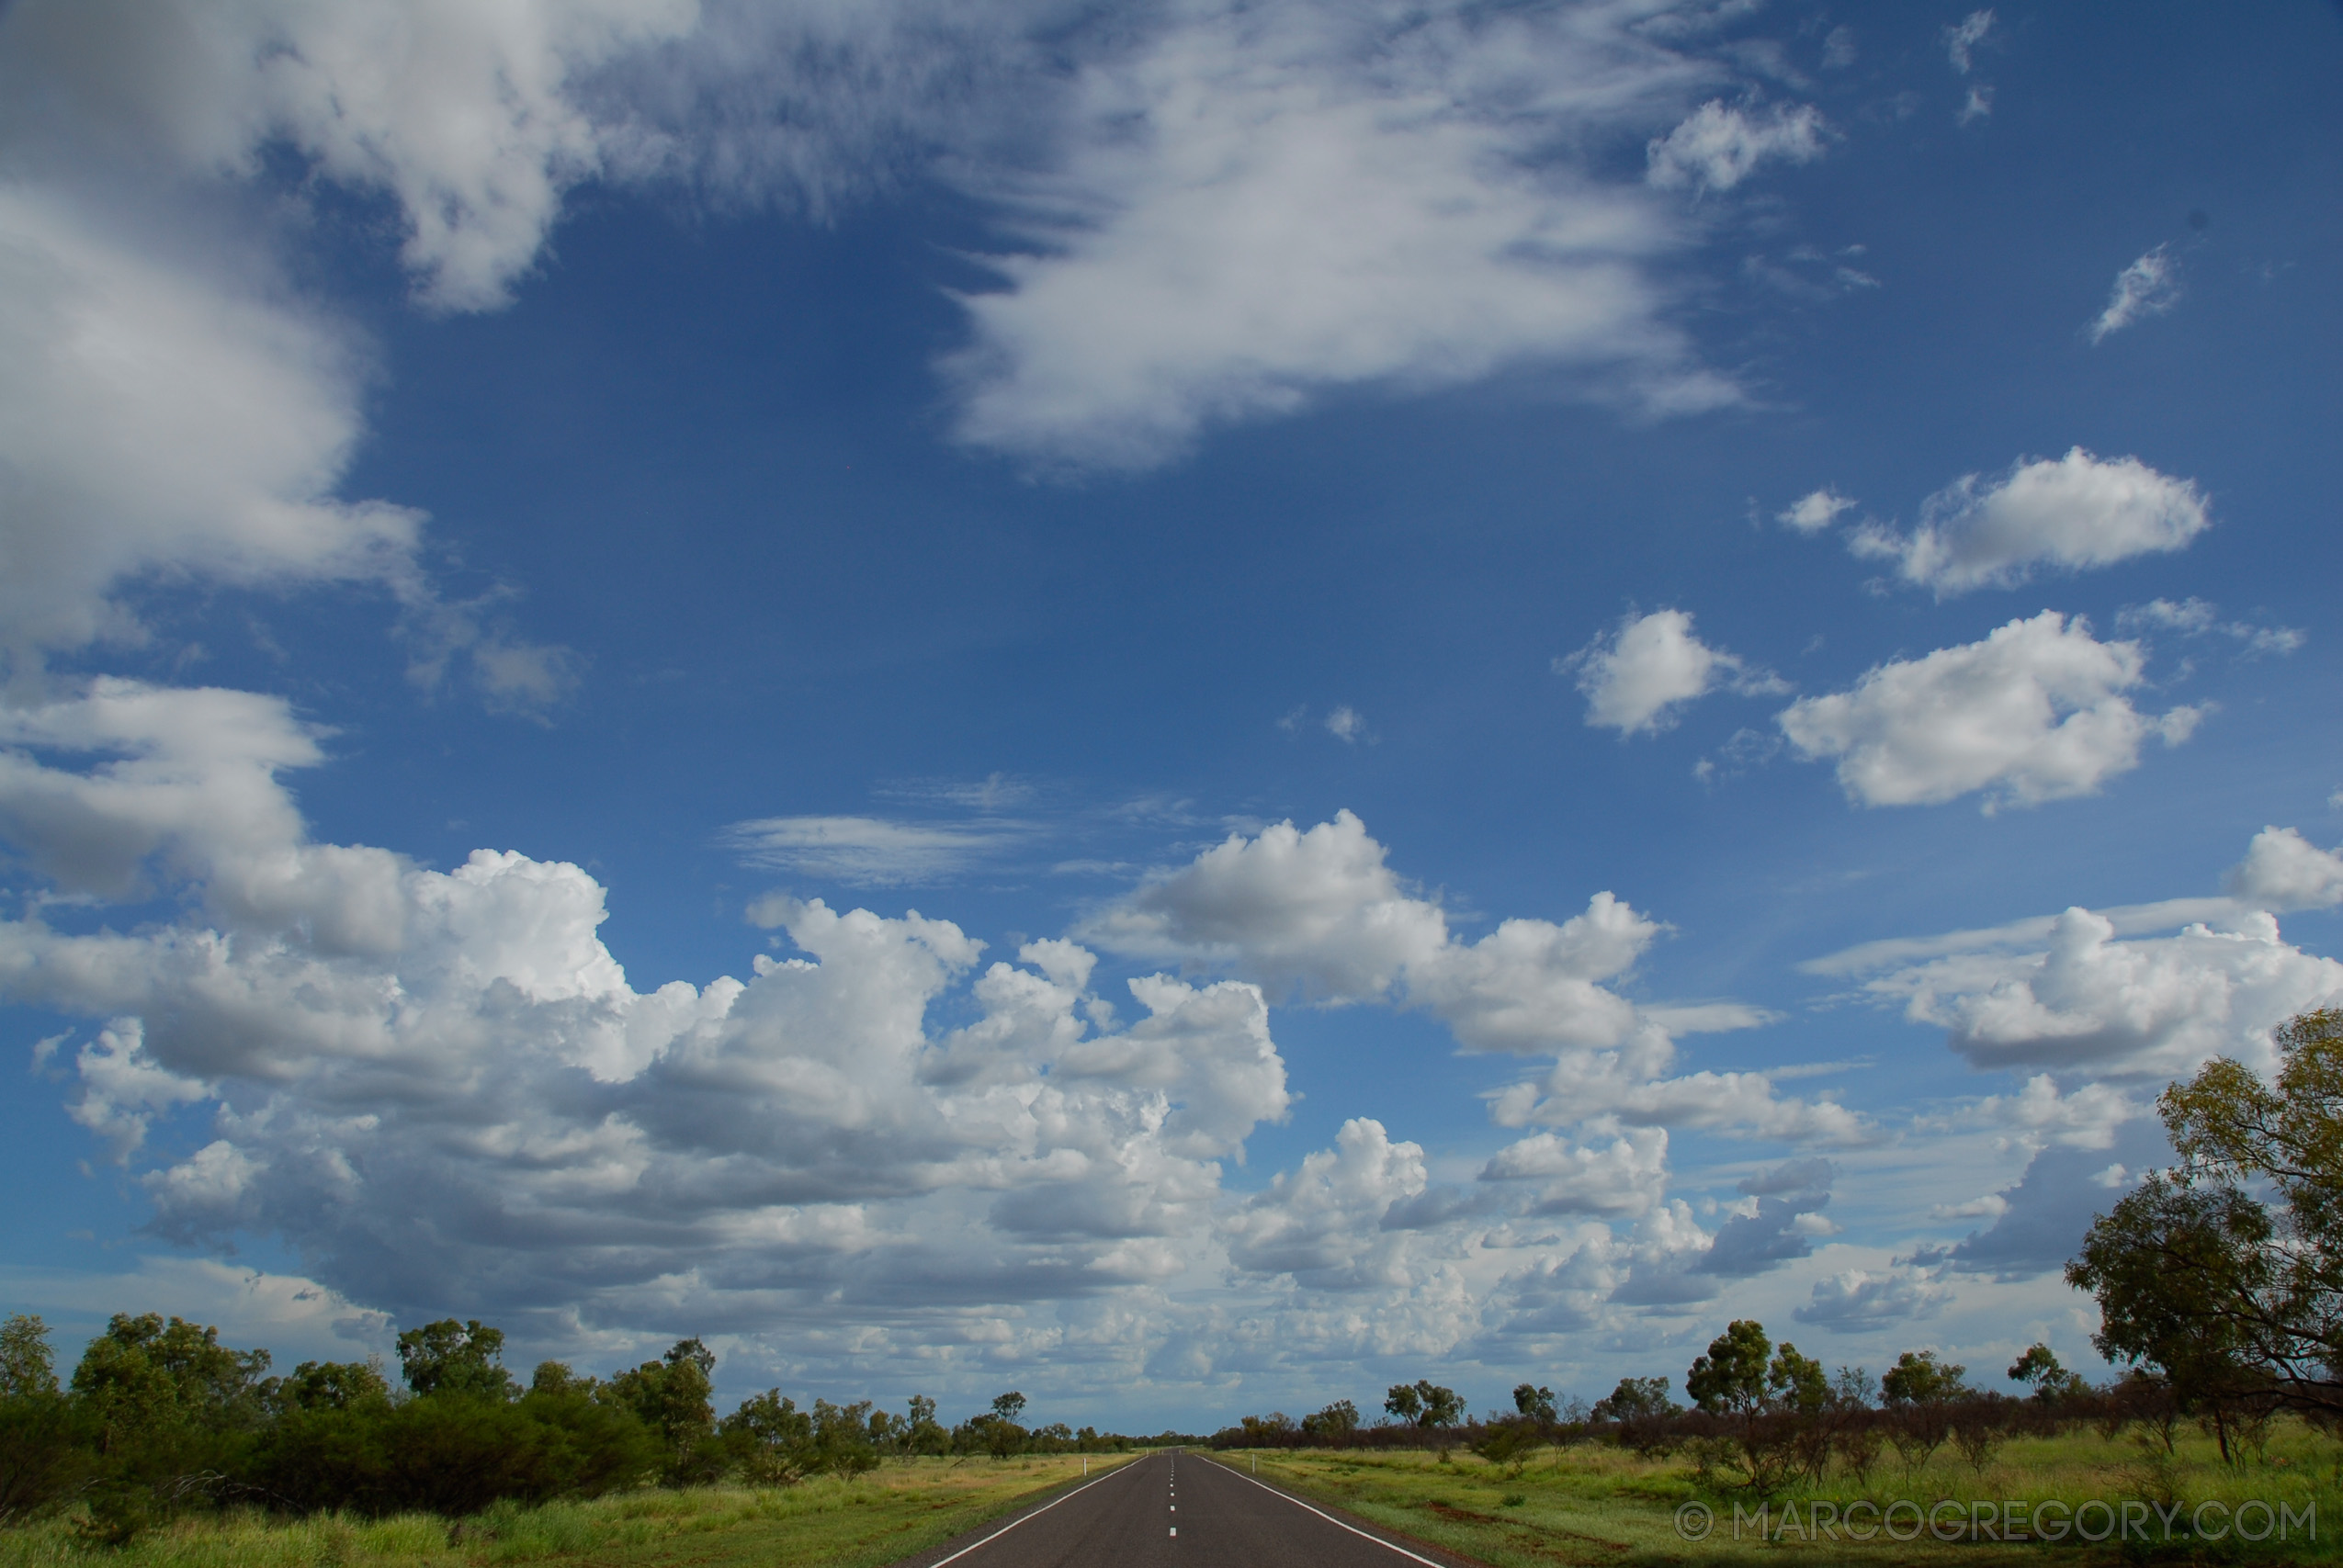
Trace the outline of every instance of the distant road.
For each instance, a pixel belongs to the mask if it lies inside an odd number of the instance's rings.
[[[1421,1545],[1395,1545],[1359,1521],[1341,1518],[1198,1455],[1175,1450],[1146,1456],[1007,1521],[997,1521],[948,1544],[904,1560],[896,1568],[1449,1568],[1470,1562]]]

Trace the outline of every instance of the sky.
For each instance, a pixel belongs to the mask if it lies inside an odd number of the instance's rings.
[[[1624,1375],[1676,1377],[1727,1320],[1752,1316],[1833,1367],[1935,1348],[1988,1385],[2035,1339],[2095,1375],[2095,1308],[2060,1276],[2092,1217],[2168,1157],[2154,1097],[2219,1055],[2269,1069],[2274,1024],[2343,998],[2343,8],[2326,4],[1828,6],[1782,0],[1430,3],[833,0],[17,0],[0,8],[0,995],[10,1089],[0,1102],[0,1310],[41,1314],[68,1356],[115,1311],[176,1312],[292,1361],[386,1353],[399,1328],[453,1314],[504,1326],[511,1359],[608,1371],[699,1334],[719,1353],[719,1389],[979,1406],[1016,1387],[1036,1420],[1194,1430],[1432,1377],[1491,1409],[1522,1380],[1594,1398]]]

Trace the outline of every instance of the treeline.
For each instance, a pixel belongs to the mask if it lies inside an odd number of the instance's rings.
[[[2093,1425],[2111,1437],[2136,1425],[2170,1450],[2187,1409],[2166,1379],[2138,1372],[2100,1388],[2063,1367],[2046,1345],[2031,1347],[2006,1373],[2032,1391],[2023,1398],[1976,1389],[1964,1368],[1928,1351],[1907,1352],[1880,1378],[1847,1366],[1831,1372],[1788,1343],[1774,1346],[1760,1324],[1743,1319],[1730,1325],[1691,1366],[1683,1382],[1691,1405],[1678,1404],[1663,1377],[1626,1378],[1595,1404],[1558,1399],[1545,1387],[1522,1382],[1513,1391],[1514,1410],[1468,1417],[1455,1391],[1425,1381],[1389,1389],[1379,1422],[1364,1424],[1352,1401],[1339,1401],[1298,1419],[1281,1412],[1246,1417],[1213,1437],[1215,1448],[1462,1449],[1516,1470],[1542,1447],[1612,1443],[1653,1458],[1684,1454],[1705,1482],[1770,1492],[1797,1481],[1820,1481],[1833,1471],[1864,1478],[1889,1455],[1909,1472],[1948,1449],[1982,1472],[2009,1437]],[[2224,1441],[2259,1446],[2268,1423],[2240,1427],[2233,1412]]]
[[[536,1502],[655,1483],[679,1485],[730,1480],[774,1486],[820,1473],[860,1475],[891,1456],[1122,1450],[1132,1439],[1060,1424],[1024,1426],[1024,1395],[1004,1393],[988,1409],[947,1428],[934,1399],[913,1396],[902,1413],[817,1398],[805,1409],[774,1388],[719,1417],[711,1393],[716,1358],[697,1337],[679,1341],[661,1359],[598,1379],[555,1361],[539,1363],[525,1386],[503,1366],[503,1332],[476,1321],[436,1321],[399,1335],[400,1382],[394,1385],[379,1362],[302,1362],[288,1376],[271,1376],[269,1352],[221,1346],[217,1329],[153,1314],[115,1316],[61,1385],[44,1324],[22,1314],[0,1323],[0,1523],[77,1503],[94,1538],[119,1542],[175,1511],[239,1503],[294,1513],[340,1509],[372,1516],[416,1509],[463,1516],[504,1498]]]
[[[1785,1342],[1776,1349],[1757,1322],[1736,1321],[1686,1372],[1690,1409],[1676,1404],[1663,1378],[1627,1378],[1596,1404],[1558,1407],[1550,1390],[1524,1382],[1514,1390],[1515,1410],[1468,1421],[1455,1392],[1425,1381],[1389,1389],[1382,1423],[1365,1427],[1348,1400],[1297,1420],[1282,1413],[1249,1417],[1214,1436],[1216,1447],[1466,1446],[1502,1463],[1548,1442],[1616,1441],[1653,1454],[1686,1451],[1703,1473],[1764,1490],[1839,1469],[1862,1475],[1889,1452],[1913,1469],[1949,1445],[1981,1472],[2008,1436],[2090,1422],[2109,1435],[2139,1425],[2170,1454],[2178,1423],[2193,1419],[2232,1464],[2259,1455],[2274,1418],[2291,1415],[2328,1434],[2343,1434],[2343,1009],[2302,1013],[2271,1032],[2277,1069],[2268,1080],[2240,1061],[2220,1057],[2163,1092],[2156,1108],[2179,1162],[2149,1175],[2093,1224],[2065,1277],[2097,1299],[2102,1320],[2093,1346],[2126,1374],[2094,1388],[2036,1344],[2007,1370],[2009,1379],[2032,1387],[2026,1399],[1981,1391],[1931,1352],[1906,1352],[1883,1377],[1843,1367],[1834,1374]]]

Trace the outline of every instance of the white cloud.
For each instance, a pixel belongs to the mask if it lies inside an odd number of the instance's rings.
[[[2151,736],[2175,745],[2187,739],[2203,710],[2181,705],[2156,717],[2137,711],[2124,694],[2142,683],[2145,655],[2137,643],[2099,643],[2084,622],[2048,610],[2031,619],[2013,620],[1981,640],[1872,668],[1851,691],[1802,699],[1778,716],[1780,727],[1802,757],[1836,759],[1838,778],[1851,799],[1868,806],[1937,804],[1974,792],[1987,792],[1987,809],[2005,803],[2027,804],[2093,793],[2105,780],[2137,766],[2140,746]]]
[[[1974,51],[1991,35],[1997,19],[1991,9],[1981,9],[1971,13],[1959,23],[1943,28],[1942,40],[1954,71],[1965,75],[1972,70]]]
[[[1376,1002],[1432,1012],[1467,1050],[1556,1055],[1556,1066],[1540,1082],[1518,1084],[1494,1097],[1490,1112],[1500,1125],[1573,1125],[1605,1117],[1645,1126],[1698,1126],[1799,1142],[1862,1143],[1876,1135],[1868,1121],[1830,1101],[1783,1099],[1762,1073],[1669,1075],[1676,1055],[1672,1033],[1750,1027],[1772,1021],[1764,1011],[1732,1003],[1639,1007],[1614,987],[1664,928],[1604,891],[1568,922],[1510,919],[1475,943],[1456,939],[1438,904],[1408,893],[1359,818],[1346,811],[1305,831],[1285,823],[1228,840],[1093,914],[1078,931],[1087,942],[1149,960],[1218,966],[1285,997],[1335,1005]]]
[[[1488,1161],[1480,1175],[1483,1181],[1542,1181],[1534,1213],[1634,1217],[1648,1212],[1662,1201],[1667,1177],[1668,1135],[1664,1129],[1639,1127],[1624,1130],[1606,1146],[1578,1144],[1551,1133],[1538,1133],[1502,1148]]]
[[[1204,1262],[1220,1167],[1289,1101],[1261,992],[1248,984],[1141,977],[1128,987],[1142,1016],[1126,1030],[1098,1026],[1089,954],[1068,942],[1037,942],[976,978],[968,1024],[932,1032],[927,1012],[975,968],[981,946],[947,922],[771,900],[759,908],[803,956],[756,962],[753,977],[637,992],[597,938],[604,891],[579,869],[484,850],[446,874],[379,852],[311,843],[275,773],[315,760],[315,742],[274,699],[96,683],[85,697],[12,716],[12,741],[102,757],[84,773],[7,753],[4,828],[43,864],[94,888],[125,888],[141,877],[192,895],[196,913],[174,924],[76,935],[29,919],[0,922],[0,992],[11,1001],[117,1021],[78,1049],[76,1118],[132,1159],[164,1118],[207,1114],[210,1135],[141,1172],[160,1235],[193,1243],[252,1232],[283,1236],[333,1288],[387,1310],[496,1309],[538,1337],[574,1335],[577,1314],[639,1322],[650,1301],[686,1302],[712,1325],[767,1324],[842,1292],[870,1292],[941,1335],[970,1306],[1138,1286]]]
[[[0,35],[0,91],[41,109],[9,116],[6,139],[20,158],[42,165],[129,141],[177,165],[187,177],[251,175],[265,147],[282,139],[329,179],[392,199],[405,225],[402,256],[427,304],[457,310],[504,304],[515,278],[533,264],[568,187],[598,173],[618,125],[598,124],[575,94],[580,78],[618,57],[690,28],[698,12],[690,0],[510,0],[494,5],[359,0],[330,6],[269,0],[221,6],[171,0],[151,6],[118,0],[28,0],[10,8]]]
[[[1879,1274],[1856,1268],[1815,1282],[1809,1301],[1793,1312],[1795,1321],[1844,1330],[1930,1318],[1941,1313],[1954,1294],[1950,1287],[1938,1283],[1923,1272],[1899,1269]]]
[[[1216,964],[1282,993],[1333,1003],[1387,1000],[1427,1009],[1443,1019],[1468,1048],[1537,1052],[1569,1044],[1613,1044],[1635,1028],[1635,1007],[1602,984],[1626,971],[1662,928],[1603,892],[1568,922],[1510,919],[1476,944],[1457,941],[1438,904],[1408,894],[1359,818],[1346,811],[1305,831],[1285,823],[1229,839],[1095,915],[1081,930],[1086,940],[1135,956]]]
[[[2226,886],[2233,895],[2249,906],[2275,911],[2333,907],[2343,902],[2343,845],[2333,851],[2320,851],[2293,829],[2270,826],[2256,834],[2243,861],[2227,874]]]
[[[1991,115],[1997,90],[1990,85],[1979,83],[1969,85],[1961,107],[1955,114],[1956,123],[1964,126]]]
[[[150,1256],[139,1258],[133,1269],[117,1273],[89,1273],[18,1266],[0,1266],[0,1292],[16,1308],[40,1315],[58,1334],[51,1346],[69,1353],[72,1335],[84,1330],[95,1334],[117,1312],[174,1314],[220,1328],[222,1343],[237,1347],[262,1346],[273,1350],[277,1367],[288,1368],[302,1359],[361,1359],[390,1349],[393,1329],[389,1314],[355,1304],[325,1285],[301,1276],[272,1273],[209,1259]]]
[[[2140,555],[2179,550],[2211,525],[2205,496],[2192,481],[2165,476],[2132,457],[2102,461],[2077,446],[2060,459],[2020,460],[2003,479],[1982,484],[1976,473],[1965,476],[1924,503],[1922,523],[1907,536],[1880,525],[1866,525],[1849,535],[1850,547],[1860,556],[1893,561],[1902,581],[1932,589],[1940,598],[1986,587],[2007,587],[2024,581],[2039,564],[2075,570],[2111,565]]]
[[[1353,707],[1345,705],[1338,706],[1328,714],[1323,723],[1327,731],[1348,743],[1353,742],[1364,732],[1365,727],[1364,719]]]
[[[1866,989],[1882,999],[1902,999],[1907,1018],[1946,1029],[1952,1046],[1978,1067],[2085,1072],[2102,1077],[2169,1078],[2186,1074],[2215,1055],[2231,1054],[2258,1068],[2272,1062],[2269,1031],[2293,1014],[2343,998],[2343,964],[2309,954],[2282,941],[2274,916],[2243,913],[2217,927],[2196,923],[2169,937],[2120,940],[2105,917],[2076,908],[2054,919],[2045,946],[2036,951],[1974,953],[1895,968],[1866,981]]]
[[[108,595],[125,580],[190,573],[230,583],[271,584],[408,577],[421,517],[402,507],[338,501],[332,494],[360,433],[357,367],[342,333],[309,314],[179,267],[162,266],[138,240],[100,231],[60,201],[0,179],[0,466],[10,497],[0,528],[0,649],[24,660],[43,649],[140,635],[135,620]]]
[[[1837,494],[1831,487],[1823,487],[1802,497],[1776,515],[1775,520],[1801,534],[1813,535],[1829,526],[1840,513],[1851,509],[1857,504],[1855,501]]]
[[[1647,180],[1661,189],[1691,186],[1708,192],[1732,189],[1768,159],[1801,164],[1818,158],[1824,150],[1824,121],[1813,106],[1779,106],[1760,115],[1712,99],[1662,138],[1656,138],[1647,145]]]
[[[2122,628],[2143,626],[2177,632],[2184,636],[2224,635],[2238,640],[2247,656],[2295,652],[2308,641],[2307,635],[2297,627],[2258,626],[2247,621],[2218,621],[2216,607],[2201,599],[2192,597],[2177,603],[2161,598],[2140,604],[2124,606],[2118,612],[2117,624]]]
[[[1397,1266],[1403,1249],[1379,1225],[1392,1205],[1424,1191],[1427,1180],[1423,1148],[1413,1143],[1392,1143],[1381,1122],[1362,1117],[1343,1122],[1333,1149],[1308,1154],[1296,1171],[1278,1175],[1267,1189],[1246,1199],[1220,1221],[1232,1265],[1253,1273],[1291,1273],[1298,1282],[1320,1289],[1373,1284],[1405,1287],[1413,1276]]]
[[[1663,609],[1640,616],[1628,615],[1613,635],[1600,635],[1578,653],[1556,662],[1557,672],[1575,672],[1579,688],[1589,699],[1587,725],[1617,728],[1623,736],[1672,728],[1683,705],[1721,687],[1749,694],[1786,692],[1786,683],[1729,653],[1703,644],[1692,632],[1692,615],[1678,609]]]
[[[814,875],[862,886],[883,886],[930,882],[965,873],[1032,835],[1025,825],[991,820],[965,824],[915,823],[857,816],[798,816],[745,820],[728,828],[722,840],[750,864]]]
[[[1481,13],[1449,4],[1406,17],[1302,0],[1274,6],[1195,6],[1122,51],[1082,61],[1046,164],[1018,180],[975,175],[974,188],[1008,205],[1031,248],[994,260],[1005,288],[966,296],[974,341],[945,367],[960,393],[959,438],[1045,463],[1138,468],[1176,456],[1207,424],[1300,410],[1321,389],[1349,385],[1445,386],[1520,364],[1575,367],[1607,391],[1665,412],[1713,406],[1736,395],[1721,378],[1692,366],[1647,267],[1683,239],[1664,210],[1638,189],[1602,184],[1564,152],[1594,131],[1647,121],[1703,69],[1637,38],[1620,18],[1595,11]]]
[[[2106,307],[2090,326],[2088,334],[2093,344],[2143,318],[2168,312],[2179,300],[2179,263],[2161,243],[2131,263],[2118,275]]]

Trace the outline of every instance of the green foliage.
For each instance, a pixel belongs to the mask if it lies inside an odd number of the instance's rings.
[[[1888,1406],[1935,1405],[1967,1397],[1974,1393],[1964,1382],[1966,1368],[1960,1364],[1941,1362],[1935,1351],[1905,1352],[1881,1380],[1881,1393]]]
[[[250,1427],[265,1415],[260,1381],[271,1359],[266,1350],[239,1352],[219,1345],[217,1329],[151,1314],[136,1316],[115,1314],[105,1332],[92,1340],[72,1376],[73,1394],[95,1423],[101,1450],[109,1453],[158,1442],[192,1429],[221,1431]]]
[[[60,1393],[44,1323],[39,1317],[17,1314],[0,1325],[0,1523],[14,1522],[42,1511],[64,1498],[85,1479],[93,1464],[76,1411]]]
[[[1524,1382],[1514,1387],[1512,1397],[1517,1413],[1531,1421],[1552,1426],[1557,1419],[1558,1414],[1555,1396],[1549,1388]]]
[[[923,1455],[943,1455],[951,1450],[951,1434],[936,1420],[937,1405],[934,1399],[924,1396],[911,1396],[908,1403],[908,1413],[898,1442],[903,1452]]]
[[[2217,1424],[2226,1453],[2231,1425],[2243,1421],[2249,1433],[2275,1409],[2287,1406],[2328,1422],[2343,1421],[2343,1010],[2301,1014],[2273,1032],[2281,1060],[2274,1085],[2224,1057],[2163,1092],[2157,1110],[2182,1164],[2151,1176],[2095,1224],[2066,1273],[2069,1282],[2098,1296],[2103,1325],[2093,1342],[2108,1359],[2153,1369],[2183,1404]]]
[[[1360,1414],[1353,1403],[1348,1400],[1338,1400],[1302,1418],[1300,1429],[1305,1436],[1314,1439],[1341,1442],[1357,1430],[1361,1423]]]
[[[1594,1418],[1621,1422],[1637,1421],[1670,1416],[1681,1409],[1670,1398],[1668,1380],[1658,1377],[1622,1377],[1613,1393],[1596,1403],[1590,1413]]]
[[[256,1445],[247,1470],[253,1482],[282,1506],[300,1511],[338,1508],[372,1517],[417,1509],[449,1515],[474,1512],[503,1497],[534,1501],[566,1495],[592,1495],[638,1483],[654,1473],[662,1458],[658,1441],[629,1411],[573,1389],[531,1393],[516,1401],[447,1392],[397,1404],[385,1400],[288,1410]]]
[[[2089,1392],[2089,1385],[2081,1376],[2065,1368],[2047,1345],[2038,1342],[2022,1353],[2007,1371],[2006,1376],[2011,1381],[2032,1386],[2034,1400],[2047,1404],[2077,1397]]]
[[[1767,1368],[1766,1391],[1770,1406],[1807,1416],[1820,1413],[1831,1401],[1830,1382],[1821,1363],[1798,1352],[1794,1346],[1785,1341],[1778,1348]]]
[[[1686,1390],[1698,1408],[1715,1414],[1752,1415],[1763,1409],[1767,1402],[1767,1371],[1771,1345],[1761,1325],[1753,1320],[1736,1320],[1696,1359],[1686,1376]]]
[[[504,1332],[473,1320],[460,1323],[450,1317],[398,1335],[397,1349],[406,1384],[418,1396],[447,1394],[508,1401],[519,1393],[513,1380],[501,1364]]]
[[[271,1392],[279,1408],[303,1410],[329,1409],[345,1410],[356,1407],[389,1404],[391,1391],[378,1367],[363,1362],[307,1362],[300,1363],[290,1376],[276,1382]]]
[[[712,1401],[712,1375],[716,1359],[697,1337],[678,1341],[662,1359],[617,1374],[608,1384],[608,1395],[629,1409],[664,1443],[667,1455],[665,1474],[671,1484],[712,1480],[724,1470],[725,1455],[710,1442],[718,1430]]]
[[[0,1325],[0,1401],[57,1394],[59,1391],[46,1324],[37,1315],[13,1314]]]
[[[1026,1405],[1026,1397],[1018,1392],[1010,1392],[996,1396],[991,1403],[991,1411],[997,1420],[1008,1423],[1015,1423]]]
[[[1393,1385],[1387,1392],[1384,1408],[1389,1414],[1419,1427],[1434,1428],[1454,1425],[1464,1416],[1465,1403],[1454,1390],[1421,1379],[1412,1385]]]

